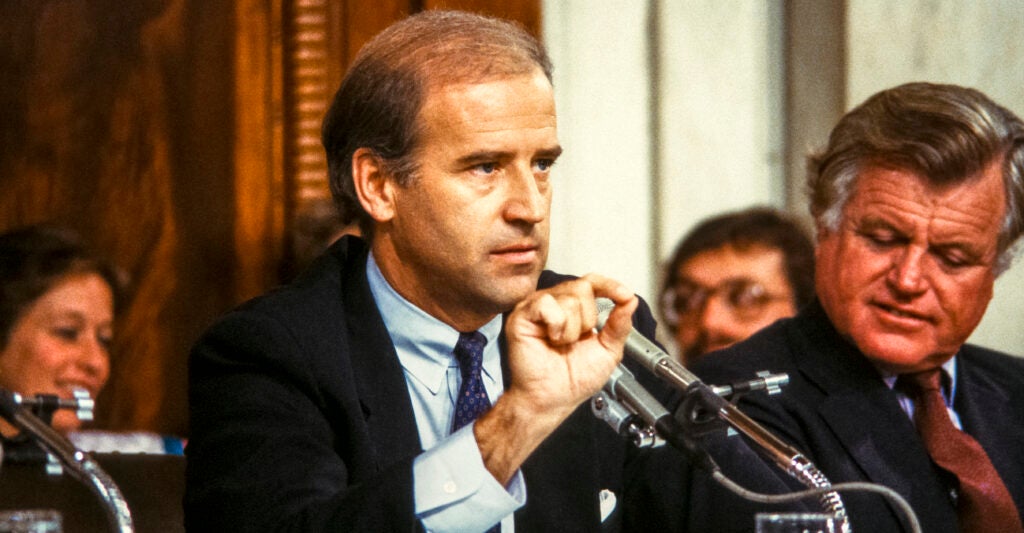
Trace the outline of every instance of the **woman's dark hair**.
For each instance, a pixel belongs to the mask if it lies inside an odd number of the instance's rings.
[[[11,231],[0,235],[0,349],[6,346],[14,325],[31,304],[55,286],[61,279],[70,274],[95,273],[102,277],[110,287],[113,294],[115,311],[119,308],[124,296],[125,284],[124,275],[112,265],[93,253],[77,233],[67,228],[45,225],[35,225]]]

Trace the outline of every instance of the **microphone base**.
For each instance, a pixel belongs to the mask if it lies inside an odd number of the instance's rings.
[[[716,433],[727,432],[730,427],[726,421],[719,417],[718,413],[727,402],[708,387],[694,384],[685,389],[682,401],[674,414],[674,418],[680,425],[685,433],[696,439]]]

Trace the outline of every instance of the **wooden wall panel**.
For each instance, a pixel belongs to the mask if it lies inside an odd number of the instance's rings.
[[[76,1],[3,2],[3,72],[2,98],[5,102],[4,141],[0,157],[0,230],[43,221],[60,223],[80,230],[132,277],[132,298],[118,321],[111,382],[99,399],[103,421],[111,427],[156,427],[166,389],[166,356],[178,353],[174,323],[169,319],[177,286],[177,254],[180,244],[173,201],[174,114],[170,106],[168,72],[182,50],[178,32],[183,1],[140,2],[131,10],[118,9],[116,2]]]
[[[336,4],[343,6],[341,24],[345,49],[344,63],[340,67],[339,76],[334,86],[339,85],[345,69],[352,61],[364,43],[395,21],[399,20],[409,14],[420,10],[418,3],[412,0],[383,0],[379,2],[370,3],[358,0],[345,0]]]
[[[237,0],[235,4],[234,69],[234,172],[232,176],[234,188],[234,248],[238,263],[233,285],[236,300],[240,301],[260,293],[276,281],[276,264],[283,258],[285,222],[285,199],[283,90],[282,0]]]
[[[234,305],[288,279],[295,271],[292,246],[296,218],[327,194],[325,163],[319,143],[319,121],[352,58],[364,42],[393,21],[424,8],[459,7],[514,18],[539,32],[539,0],[434,2],[388,0],[135,0],[128,5],[120,0],[7,0],[0,2],[0,186],[0,231],[39,221],[59,222],[80,230],[129,273],[133,281],[130,300],[118,320],[111,381],[99,399],[98,426],[114,429],[140,429],[187,435],[186,364],[189,347],[210,322]]]

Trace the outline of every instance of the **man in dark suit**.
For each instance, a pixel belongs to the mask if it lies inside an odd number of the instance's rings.
[[[747,340],[695,365],[693,371],[714,384],[752,377],[755,371],[787,372],[791,381],[779,396],[747,395],[739,407],[807,455],[832,482],[867,481],[891,487],[909,501],[927,532],[1021,531],[1020,517],[1024,504],[1024,359],[965,344],[989,305],[996,277],[1010,265],[1018,239],[1024,231],[1024,123],[975,89],[915,82],[878,93],[840,119],[823,152],[810,158],[808,182],[817,234],[816,299],[794,318],[780,321]],[[875,493],[842,493],[854,531],[906,531],[901,513]]]
[[[390,27],[365,46],[349,70],[323,123],[334,200],[357,215],[363,239],[345,236],[291,285],[255,300],[226,316],[197,343],[190,361],[190,441],[187,448],[186,527],[191,531],[486,531],[615,531],[629,512],[627,468],[639,455],[591,413],[586,401],[600,389],[618,363],[631,324],[652,335],[655,324],[648,309],[624,286],[595,274],[573,279],[542,271],[547,256],[552,165],[559,154],[549,60],[540,44],[518,27],[493,19],[455,12],[423,12]],[[596,333],[596,296],[616,302],[606,326]]]

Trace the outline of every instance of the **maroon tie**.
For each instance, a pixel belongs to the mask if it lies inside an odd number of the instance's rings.
[[[937,368],[917,373],[900,375],[898,384],[915,402],[914,418],[918,430],[933,461],[942,468],[956,476],[959,482],[957,504],[960,530],[967,533],[989,533],[994,532],[1019,533],[1024,532],[1020,515],[1009,492],[983,449],[977,441],[953,425],[940,389],[941,369]]]

